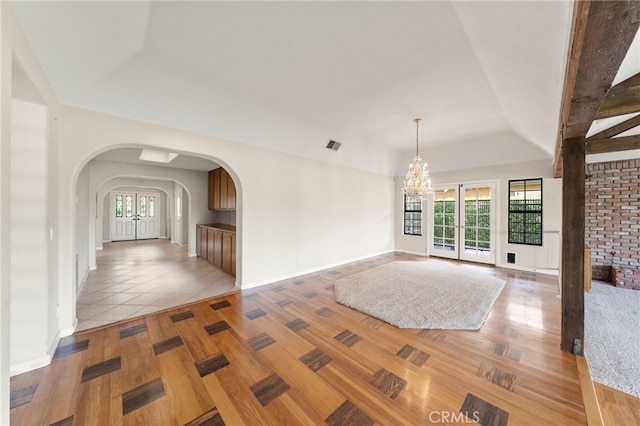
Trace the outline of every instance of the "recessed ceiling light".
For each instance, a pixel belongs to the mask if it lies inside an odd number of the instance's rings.
[[[140,154],[139,160],[164,163],[169,163],[179,155],[179,154],[161,151],[157,151],[153,150],[143,149]]]

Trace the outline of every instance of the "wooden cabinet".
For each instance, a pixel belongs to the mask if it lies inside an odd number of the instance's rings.
[[[220,268],[225,272],[231,275],[235,276],[236,272],[236,235],[234,226],[219,224],[211,225],[197,225],[196,234],[196,254],[211,263]]]
[[[225,232],[223,233],[222,252],[222,270],[234,276],[235,276],[236,264],[236,237],[235,233],[231,233]]]
[[[209,172],[209,178],[208,205],[210,210],[236,210],[236,189],[233,180],[226,170],[222,168],[218,168]]]

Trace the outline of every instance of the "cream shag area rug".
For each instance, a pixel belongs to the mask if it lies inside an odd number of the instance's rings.
[[[504,280],[474,271],[467,271],[458,266],[432,261],[397,261],[348,276],[335,282],[334,289],[337,302],[350,307],[401,328],[455,329],[476,330],[481,328],[505,284]]]
[[[640,291],[622,288],[605,283],[593,281],[591,290],[585,293],[585,332],[584,349],[593,380],[640,398]]]

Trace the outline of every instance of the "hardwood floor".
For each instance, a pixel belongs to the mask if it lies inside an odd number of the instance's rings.
[[[619,425],[632,426],[636,425],[640,426],[640,398],[638,398],[607,386],[599,383],[594,383],[597,396],[605,426],[612,426]]]
[[[50,366],[11,378],[11,421],[12,425],[87,424],[134,425],[346,424],[437,424],[478,422],[485,425],[560,425],[585,424],[586,420],[574,356],[560,350],[560,309],[556,280],[546,276],[454,262],[459,267],[500,277],[508,281],[481,331],[400,329],[334,302],[333,282],[341,277],[395,260],[426,260],[402,254],[391,254],[184,306],[94,330],[78,333],[62,340]]]

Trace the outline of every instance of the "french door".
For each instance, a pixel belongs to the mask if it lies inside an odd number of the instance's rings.
[[[111,191],[111,211],[110,215],[111,227],[111,241],[150,239],[159,237],[159,226],[158,207],[159,193],[139,193],[133,192]]]
[[[431,223],[430,254],[436,256],[485,263],[495,264],[495,183],[473,183],[467,184],[435,187],[433,195],[433,211]]]

